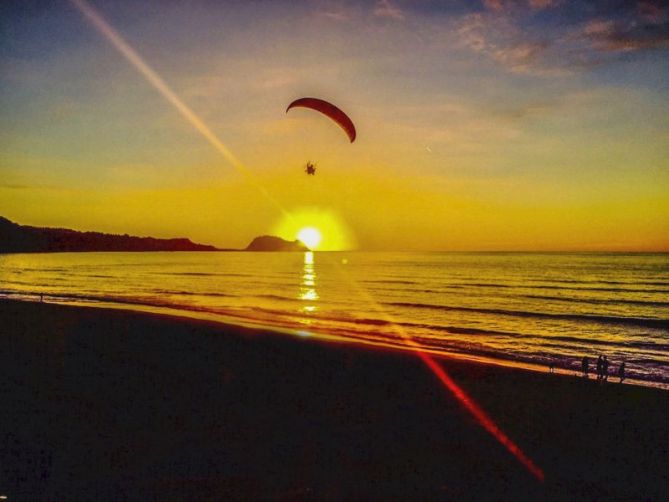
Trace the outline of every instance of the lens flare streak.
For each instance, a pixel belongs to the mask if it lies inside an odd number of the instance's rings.
[[[487,431],[519,461],[538,481],[542,482],[546,479],[543,470],[534,463],[496,424],[492,419],[448,374],[429,353],[423,350],[420,346],[385,310],[368,292],[359,286],[357,282],[350,278],[343,267],[338,267],[346,279],[358,292],[389,324],[408,349],[409,349],[426,365],[445,387],[477,421],[481,427]]]
[[[514,443],[474,401],[459,387],[439,364],[428,354],[419,349],[411,339],[410,343],[406,338],[405,343],[410,346],[416,354],[444,385],[476,419],[480,425],[492,435],[513,455],[528,469],[528,471],[540,481],[544,481],[545,476],[542,470]]]
[[[159,74],[144,61],[141,57],[107,21],[85,0],[69,0],[82,14],[121,54],[143,76],[215,149],[219,153],[241,174],[251,181],[262,194],[268,200],[290,219],[292,219],[291,215],[278,203],[260,183],[254,175],[220,140],[209,127],[189,106],[184,103]]]

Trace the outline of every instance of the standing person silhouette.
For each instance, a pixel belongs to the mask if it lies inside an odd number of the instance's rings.
[[[597,377],[598,381],[602,379],[603,358],[602,355],[599,355],[596,365]]]
[[[603,355],[602,369],[603,375],[602,375],[604,380],[607,381],[608,379],[608,374],[609,362],[606,355],[604,357]]]
[[[620,383],[622,383],[625,378],[625,362],[623,361],[620,366],[618,371],[618,375],[620,378]]]
[[[587,356],[583,356],[581,364],[582,366],[582,372],[584,377],[588,379],[589,367],[589,359]]]

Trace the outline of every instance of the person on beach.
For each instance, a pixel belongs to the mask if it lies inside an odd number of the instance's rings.
[[[602,378],[603,359],[602,355],[599,355],[596,366],[597,378],[599,380],[603,379]]]
[[[620,379],[620,383],[622,383],[625,378],[625,362],[623,361],[620,366],[618,371],[618,375]]]
[[[583,376],[588,379],[589,367],[589,358],[586,356],[584,356],[581,363]]]
[[[606,355],[603,356],[602,367],[602,377],[604,381],[608,381],[608,371],[609,363]]]

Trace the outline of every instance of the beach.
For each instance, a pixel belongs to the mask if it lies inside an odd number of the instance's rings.
[[[419,358],[408,352],[343,343],[325,342],[307,337],[184,318],[120,310],[6,300],[0,301],[0,491],[11,500],[275,500],[326,499],[333,500],[480,499],[659,500],[669,491],[669,391],[618,383],[613,374],[606,383],[571,375],[540,373],[444,357],[436,360],[451,377],[544,472],[545,481],[539,481],[468,413]]]

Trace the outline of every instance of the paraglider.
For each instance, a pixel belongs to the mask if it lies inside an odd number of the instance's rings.
[[[331,103],[321,99],[308,97],[304,97],[294,101],[286,108],[286,113],[291,109],[297,107],[302,107],[311,109],[319,112],[327,116],[341,127],[347,135],[352,144],[356,138],[356,129],[351,119],[340,109]]]
[[[311,109],[319,112],[328,117],[342,128],[352,144],[356,138],[356,129],[351,119],[343,111],[333,104],[319,98],[305,97],[296,100],[289,104],[286,110],[286,113],[293,108],[300,107]],[[308,161],[305,167],[305,171],[307,175],[315,175],[316,168],[314,164]]]

